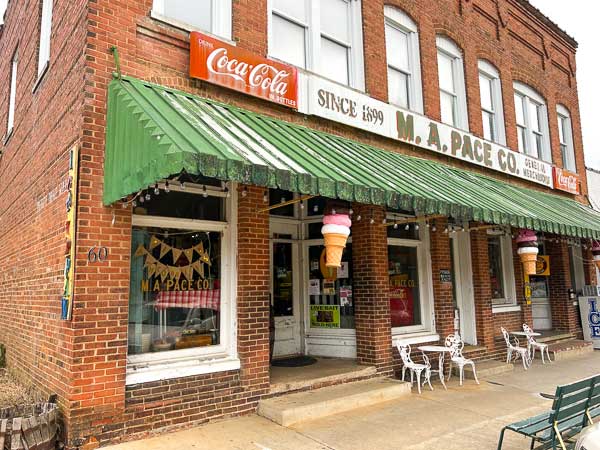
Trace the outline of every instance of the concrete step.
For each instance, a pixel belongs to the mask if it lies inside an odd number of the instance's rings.
[[[565,331],[565,333],[546,336],[542,336],[538,337],[535,338],[537,342],[544,343],[552,344],[562,342],[562,341],[573,340],[575,337],[575,335],[571,333],[566,333]]]
[[[514,370],[514,365],[511,363],[507,364],[506,362],[495,360],[486,360],[482,361],[475,361],[475,367],[478,378],[481,379],[497,375],[502,373],[509,372]],[[474,379],[472,366],[468,365],[464,369],[464,375],[466,379]],[[459,375],[458,367],[453,365],[453,374]]]
[[[378,378],[369,380],[338,385],[304,392],[290,394],[259,401],[258,414],[283,426],[290,426],[298,423],[381,403],[410,395],[411,389],[410,383],[386,378]]]
[[[594,351],[592,343],[580,340],[572,339],[574,340],[564,341],[549,345],[549,350],[553,361],[567,359],[587,354]]]

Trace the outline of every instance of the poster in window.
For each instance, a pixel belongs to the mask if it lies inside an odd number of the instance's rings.
[[[340,307],[337,305],[310,305],[310,324],[312,328],[340,328]]]
[[[337,274],[338,279],[344,279],[348,278],[349,274],[349,265],[348,261],[342,261],[341,263],[341,267],[338,269]]]
[[[414,280],[409,279],[407,274],[390,276],[390,289],[389,293],[390,301],[391,325],[393,327],[409,326],[414,324],[414,299],[413,294]]]
[[[309,282],[309,295],[313,295],[317,296],[321,295],[320,283],[320,279],[310,279]]]

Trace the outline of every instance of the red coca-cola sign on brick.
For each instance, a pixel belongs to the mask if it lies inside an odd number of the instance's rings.
[[[219,40],[198,32],[192,32],[190,38],[190,76],[280,104],[292,108],[297,108],[297,71],[295,67],[274,61],[225,43]]]
[[[579,178],[577,174],[568,171],[554,166],[553,172],[554,178],[554,188],[574,194],[580,194],[580,189]]]

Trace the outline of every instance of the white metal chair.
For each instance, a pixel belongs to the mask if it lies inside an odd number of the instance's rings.
[[[452,363],[458,367],[459,371],[460,386],[463,386],[464,374],[464,368],[467,364],[472,366],[474,378],[477,384],[479,384],[473,360],[466,358],[461,354],[464,347],[464,343],[460,335],[458,333],[448,335],[445,340],[445,346],[450,349],[450,363],[448,380],[450,380],[452,372]]]
[[[528,334],[527,339],[528,339],[528,343],[530,350],[530,357],[532,362],[535,357],[535,353],[536,349],[539,349],[542,357],[542,363],[545,364],[544,352],[551,363],[551,357],[550,359],[548,344],[542,343],[537,342],[532,334],[535,331],[526,324],[524,322],[523,327],[523,331]]]
[[[518,338],[513,337],[514,343],[512,342],[509,334],[505,328],[501,327],[502,333],[507,346],[507,364],[513,359],[513,353],[515,362],[518,357],[521,357],[524,369],[527,370],[531,362],[528,348],[520,347]]]
[[[404,344],[400,341],[396,341],[396,345],[400,354],[401,359],[403,363],[402,372],[402,380],[404,381],[406,369],[410,370],[411,381],[411,386],[413,383],[414,374],[416,374],[419,395],[421,392],[421,373],[424,372],[423,386],[425,383],[429,384],[430,389],[433,390],[430,380],[431,376],[431,366],[427,356],[423,354],[424,364],[421,364],[413,362],[410,356],[411,349],[409,344]]]

